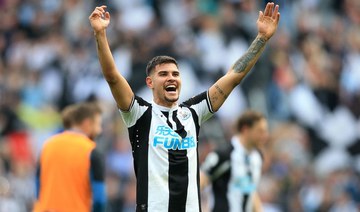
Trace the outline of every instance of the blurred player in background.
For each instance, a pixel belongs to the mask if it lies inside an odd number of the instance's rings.
[[[214,200],[213,211],[250,212],[255,211],[257,212],[262,211],[261,206],[261,202],[257,193],[256,189],[260,179],[263,159],[260,149],[268,139],[268,126],[265,117],[260,113],[249,110],[242,114],[239,118],[236,124],[236,132],[229,143],[208,154],[201,168],[202,172],[201,177],[201,187],[203,188],[211,182]]]
[[[101,211],[105,211],[105,201],[104,168],[103,159],[96,148],[94,138],[102,132],[101,108],[94,103],[81,103],[66,107],[62,113],[62,118],[65,131],[50,138],[44,145],[39,160],[39,164],[36,175],[37,181],[37,201],[34,207],[34,212],[57,211],[74,211],[78,212]]]

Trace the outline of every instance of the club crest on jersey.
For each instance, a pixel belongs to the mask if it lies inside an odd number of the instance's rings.
[[[196,145],[195,140],[193,136],[182,138],[168,126],[158,126],[156,130],[152,145],[155,147],[160,146],[161,146],[167,149],[180,150],[188,149],[196,147]]]
[[[180,118],[183,120],[187,120],[191,115],[191,113],[189,111],[185,110],[183,110],[179,109],[178,112],[179,119]]]

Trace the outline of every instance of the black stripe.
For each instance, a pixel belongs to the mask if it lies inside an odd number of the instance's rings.
[[[187,150],[172,150],[168,150],[169,166],[169,206],[168,211],[175,212],[186,212],[186,205],[188,185],[188,165]]]
[[[200,188],[200,171],[199,166],[200,168],[199,156],[198,147],[196,151],[197,151],[197,188],[198,188],[197,190],[198,194],[199,208],[199,212],[203,211],[201,209],[201,203]]]
[[[36,164],[36,171],[35,175],[36,185],[36,198],[39,199],[40,193],[40,189],[41,183],[40,185],[41,173],[41,166],[40,161],[41,159],[39,158],[37,163]]]
[[[201,212],[201,204],[200,187],[200,175],[199,166],[200,168],[199,161],[198,144],[197,145],[197,178],[198,196],[198,201],[200,210]],[[196,141],[199,141],[199,135],[200,127],[197,114],[196,113],[194,109],[190,108],[188,108],[192,114],[192,117],[195,125],[196,131]]]
[[[243,210],[241,210],[245,212],[246,210],[247,203],[249,199],[249,194],[244,194],[243,198],[242,207]]]
[[[140,106],[150,106],[152,105],[140,97],[139,96],[135,96],[135,100],[137,101]]]
[[[230,205],[229,199],[227,197],[228,189],[231,176],[231,168],[230,168],[219,177],[215,179],[212,183],[212,187],[214,196],[214,206],[212,211],[216,212],[219,211],[229,211]],[[230,142],[223,146],[220,146],[216,151],[216,152],[219,157],[219,161],[217,165],[209,171],[210,176],[213,176],[214,172],[217,170],[220,165],[227,162],[231,162],[231,155],[233,150],[234,152],[234,148],[231,143],[232,142]]]
[[[90,157],[90,168],[92,175],[93,173],[93,178],[95,181],[102,182],[105,180],[105,166],[103,156],[97,148],[96,148],[92,150]]]
[[[188,109],[189,109],[192,114],[193,120],[195,125],[196,131],[196,140],[199,141],[199,133],[200,129],[199,120],[197,114],[194,109],[189,107]]]
[[[204,91],[206,92],[200,93],[200,94],[189,99],[181,104],[180,106],[181,106],[185,105],[183,106],[190,107],[192,105],[198,104],[202,101],[205,100],[207,104],[208,108],[211,113],[213,113],[213,112],[210,100],[208,98],[208,91]]]
[[[173,120],[176,124],[176,128],[175,132],[180,135],[183,139],[187,136],[187,133],[184,127],[181,123],[177,117],[177,110],[173,112],[173,116],[172,118]]]
[[[134,162],[134,169],[137,180],[136,195],[136,212],[142,212],[147,211],[148,193],[148,148],[149,134],[152,117],[152,108],[150,105],[143,115],[138,120],[134,126],[129,128],[129,136],[132,147]],[[144,103],[140,98],[139,104]]]
[[[132,98],[131,103],[128,109],[127,108],[127,112],[129,112],[133,106],[133,105],[135,101],[135,94]]]
[[[250,158],[248,154],[245,154],[244,158],[247,174],[248,176],[252,183],[253,178],[252,180],[252,173],[251,169]]]
[[[211,108],[213,108],[211,104],[211,102],[209,98],[209,91],[207,91],[206,94],[207,94],[206,97],[206,101],[208,108],[211,113],[214,113],[213,109]]]
[[[207,92],[205,92],[207,91],[203,92],[198,95],[193,97],[182,103],[184,105],[188,107],[191,107],[189,106],[194,105],[200,103],[202,101],[207,99]]]
[[[166,118],[166,121],[169,127],[173,129],[173,127],[169,120],[169,112],[165,111],[161,111]]]
[[[246,171],[250,181],[252,181],[252,173],[250,169],[251,169],[250,165],[251,165],[250,163],[250,159],[249,155],[245,153],[244,159],[246,168]],[[243,201],[242,205],[243,211],[246,211],[246,207],[249,199],[249,194],[244,194],[243,199]]]

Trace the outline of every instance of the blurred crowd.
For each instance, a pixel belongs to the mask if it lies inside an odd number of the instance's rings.
[[[35,197],[34,173],[38,155],[45,140],[51,135],[62,130],[59,112],[65,105],[82,101],[98,101],[104,109],[104,131],[96,142],[106,158],[107,211],[134,211],[135,187],[131,152],[126,129],[123,124],[109,89],[101,74],[94,40],[88,17],[95,6],[106,4],[111,15],[111,21],[107,34],[117,66],[139,96],[151,101],[151,93],[145,86],[145,66],[154,55],[170,55],[178,60],[183,82],[181,101],[186,99],[206,89],[229,69],[232,63],[244,53],[257,33],[256,22],[258,11],[264,8],[266,0],[102,0],[95,1],[77,0],[0,0],[0,212],[30,211]],[[279,29],[268,45],[264,53],[249,75],[231,95],[219,112],[203,126],[199,143],[200,161],[215,147],[230,139],[235,118],[248,108],[263,112],[269,120],[271,137],[262,150],[265,160],[259,191],[265,211],[329,211],[333,212],[360,211],[360,19],[360,0],[275,0],[280,6],[281,17]],[[211,206],[211,196],[208,188],[203,192],[204,212]]]

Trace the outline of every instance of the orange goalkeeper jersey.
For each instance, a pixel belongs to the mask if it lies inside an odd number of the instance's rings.
[[[41,212],[47,211],[56,212],[70,212],[74,211],[79,212],[87,212],[91,211],[91,207],[92,201],[91,197],[90,174],[90,155],[96,144],[83,134],[71,131],[66,131],[50,138],[45,144],[40,157],[40,180],[38,201],[35,203],[34,212]]]

